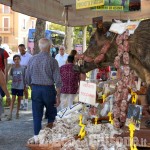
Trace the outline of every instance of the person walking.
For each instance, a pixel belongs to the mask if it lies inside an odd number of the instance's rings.
[[[6,86],[7,86],[7,75],[8,77],[7,66],[6,68],[7,64],[7,59],[9,56],[7,52],[2,48],[1,49],[2,37],[0,37],[0,69],[3,73],[4,74],[4,78]],[[3,106],[3,101],[2,103],[3,100],[4,95],[5,97],[5,93],[2,88],[0,84],[0,119],[1,121],[1,116],[4,111]],[[8,102],[7,104],[9,104]],[[3,76],[2,77],[3,79]],[[4,87],[4,84],[3,85]],[[10,96],[9,97],[10,99]]]
[[[27,52],[26,53],[26,48],[24,44],[20,44],[18,47],[20,54],[21,58],[20,65],[26,68],[27,68],[27,65],[29,61],[32,56],[32,55]],[[25,101],[23,98],[21,101],[21,105],[20,109],[27,110],[28,108],[28,87],[29,89],[28,85],[25,85],[24,91]]]
[[[77,53],[77,52],[74,48],[72,51],[71,49],[70,55],[73,55],[75,58],[75,56]]]
[[[58,63],[54,58],[53,59],[49,53],[49,50],[51,46],[51,41],[45,38],[43,38],[39,40],[39,47],[41,51],[40,53],[32,57],[29,61],[26,72],[26,82],[31,86],[32,94],[31,92],[32,102],[32,108],[33,116],[35,141],[37,140],[37,136],[42,127],[41,123],[42,121],[44,105],[46,108],[48,120],[48,124],[52,126],[53,123],[57,114],[57,110],[56,107],[59,106],[60,102],[60,89],[62,84],[61,82],[61,78]],[[54,85],[55,82],[55,87]],[[56,90],[55,88],[56,85]]]
[[[16,115],[16,119],[19,119],[19,114],[20,104],[23,97],[23,93],[25,86],[25,69],[24,67],[20,65],[21,58],[20,55],[14,55],[13,58],[13,60],[15,64],[11,69],[10,74],[12,77],[12,85],[11,89],[12,93],[12,99],[10,109],[10,115],[8,116],[8,120],[11,120],[12,118],[12,114],[14,106],[14,103],[16,99],[16,96],[18,96],[17,110]]]
[[[59,109],[62,109],[69,106],[69,108],[72,104],[73,106],[73,101],[77,95],[78,87],[79,89],[80,74],[79,72],[75,72],[73,69],[74,63],[74,57],[73,55],[69,55],[67,60],[67,64],[64,65],[60,67],[60,71],[62,82],[61,92],[60,99],[61,101]]]
[[[66,64],[67,58],[68,58],[68,54],[65,53],[65,47],[64,46],[60,46],[59,48],[59,52],[55,57],[55,58],[58,62],[59,66],[60,67],[65,64]]]
[[[7,84],[5,78],[5,76],[2,70],[0,68],[0,87],[1,87],[3,91],[6,96],[6,101],[9,102],[10,102],[10,94],[7,88]]]
[[[5,76],[2,70],[0,68],[0,86],[2,90],[4,95],[6,95],[6,102],[9,107],[11,101],[10,94],[7,88],[7,84],[6,81]],[[3,112],[3,108],[2,97],[0,93],[0,122],[1,120],[1,116]]]
[[[55,58],[56,54],[56,49],[52,43],[52,47],[50,49],[50,53],[53,58]]]

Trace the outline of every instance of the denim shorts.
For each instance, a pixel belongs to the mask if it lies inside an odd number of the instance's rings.
[[[12,95],[23,96],[23,94],[24,90],[22,89],[11,89]]]

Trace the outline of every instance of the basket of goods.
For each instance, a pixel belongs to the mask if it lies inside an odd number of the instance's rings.
[[[71,115],[71,118],[65,118],[57,120],[54,122],[53,127],[52,129],[47,127],[42,130],[40,130],[39,135],[37,137],[36,143],[34,137],[30,138],[27,143],[27,147],[32,150],[54,150],[61,149],[63,146],[68,140],[69,139],[74,138],[74,135],[77,135],[79,132],[81,127],[78,124],[79,120],[78,115],[74,113],[74,114]]]

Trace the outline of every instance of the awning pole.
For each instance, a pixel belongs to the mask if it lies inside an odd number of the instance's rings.
[[[11,2],[10,4],[11,10],[13,5],[13,0],[9,1]]]
[[[65,49],[67,46],[67,33],[68,19],[68,6],[65,6],[65,34],[64,43]]]

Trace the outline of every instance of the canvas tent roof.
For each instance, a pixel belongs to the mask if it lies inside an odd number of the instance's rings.
[[[141,11],[131,12],[123,12],[97,11],[93,11],[89,8],[78,10],[76,10],[75,5],[76,0],[0,0],[0,3],[7,5],[12,7],[12,10],[31,16],[38,18],[39,18],[55,23],[65,25],[65,6],[70,6],[68,9],[68,26],[79,26],[92,24],[92,18],[94,17],[103,16],[104,21],[106,21],[111,20],[115,18],[120,19],[125,19],[123,20],[130,18],[130,19],[134,19],[149,18],[150,16],[150,0],[142,0]]]

